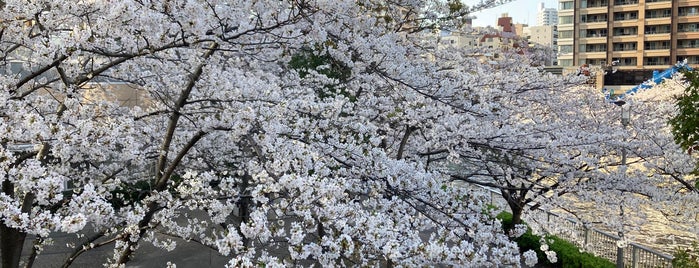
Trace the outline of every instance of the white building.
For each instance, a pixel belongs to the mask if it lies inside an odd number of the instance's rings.
[[[558,42],[557,41],[558,37],[557,26],[555,25],[549,25],[545,26],[540,26],[524,27],[523,33],[523,37],[527,39],[531,44],[537,44],[551,49],[553,53],[550,58],[545,59],[545,63],[544,64],[548,66],[553,65],[557,65],[557,56],[556,58]]]
[[[557,9],[553,8],[545,8],[545,7],[544,3],[540,3],[537,15],[537,26],[543,26],[556,25],[558,22],[558,13]]]

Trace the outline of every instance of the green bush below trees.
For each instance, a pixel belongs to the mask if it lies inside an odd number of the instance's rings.
[[[673,257],[672,263],[673,267],[686,268],[699,268],[699,246],[696,242],[692,245],[692,249],[688,248],[677,248],[673,255],[674,259]]]
[[[549,262],[545,254],[541,249],[541,236],[532,234],[531,228],[527,228],[529,229],[521,236],[514,239],[517,243],[521,252],[525,252],[529,250],[535,250],[539,261],[538,267],[585,268],[603,268],[607,267],[614,268],[615,264],[605,259],[593,255],[589,253],[583,253],[577,246],[554,235],[548,235],[544,237],[548,244],[550,250],[556,252],[558,262],[554,263]],[[506,230],[513,228],[512,221],[512,214],[506,212],[502,212],[496,216],[502,221],[503,228]]]

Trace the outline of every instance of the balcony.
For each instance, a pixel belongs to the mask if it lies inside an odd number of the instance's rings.
[[[606,22],[608,21],[608,17],[606,13],[602,14],[581,14],[580,17],[580,22],[583,23],[589,23],[602,22]]]
[[[679,17],[684,17],[699,16],[699,7],[695,6],[688,6],[684,7],[679,7],[678,14]]]
[[[679,32],[681,33],[677,33],[676,35],[678,39],[699,39],[699,32]]]
[[[604,43],[606,43],[607,39],[607,37],[605,36],[595,36],[591,37],[581,37],[579,40],[580,43],[583,44]]]
[[[658,2],[646,2],[646,9],[654,9],[671,8],[672,6],[672,1],[670,0],[666,0],[668,1]]]
[[[612,58],[632,58],[636,57],[638,52],[635,50],[631,51],[616,51],[612,52]],[[635,64],[634,65],[635,67]]]
[[[644,65],[647,69],[650,66],[654,66],[649,69],[656,68],[668,68],[672,64],[669,60],[665,61],[655,60],[649,60],[644,58]]]
[[[609,2],[606,0],[586,0],[588,1],[583,1],[581,4],[581,9],[586,9],[601,8],[605,8],[608,6]]]
[[[606,51],[603,51],[599,52],[580,52],[577,54],[581,57],[594,59],[599,58],[606,58]]]
[[[670,24],[671,22],[671,18],[669,17],[665,18],[646,18],[645,21],[645,25],[663,25]]]
[[[623,42],[634,42],[638,41],[638,36],[636,35],[630,35],[626,36],[616,36],[612,37],[612,41],[616,43]]]
[[[613,6],[612,11],[613,12],[624,12],[639,11],[639,8],[642,12],[643,11],[643,7],[639,7],[636,3],[636,5],[627,5],[617,6]]]
[[[636,52],[638,47],[637,42],[631,42],[629,43],[614,43],[613,46],[613,52]]]
[[[594,22],[581,22],[579,26],[581,30],[582,29],[602,29],[602,28],[606,29],[607,27],[607,21],[605,20],[606,21]],[[631,24],[634,25],[636,24]]]
[[[646,57],[663,57],[670,56],[670,49],[668,48],[669,49],[657,50],[645,50],[643,54],[645,58]]]
[[[699,16],[687,16],[683,17],[678,17],[677,20],[678,23],[699,23]]]
[[[614,4],[615,6],[632,5],[636,5],[640,2],[637,0],[614,0]]]
[[[675,51],[677,51],[677,56],[681,56],[683,55],[690,56],[699,55],[699,48],[679,48]]]
[[[618,70],[637,70],[638,68],[639,67],[635,64],[631,65],[629,65],[617,66]]]
[[[695,65],[699,64],[699,56],[687,55],[683,55],[685,56],[677,56],[677,60],[678,62],[686,59],[688,64]],[[692,66],[695,67],[696,69],[696,66]]]
[[[601,7],[596,7],[580,8],[580,14],[589,14],[602,13],[606,13],[607,11],[607,7],[606,5]]]
[[[623,21],[614,21],[613,23],[613,27],[630,27],[638,25],[638,20],[625,20]]]
[[[671,39],[671,35],[670,33],[667,33],[663,34],[647,34],[644,36],[644,40],[647,41],[660,41],[669,40]]]
[[[639,32],[637,27],[615,27],[613,30],[612,35],[616,37],[619,36],[637,36]]]
[[[668,24],[662,24],[660,25],[645,25],[643,28],[645,36],[646,35],[667,34],[672,32],[672,25]]]
[[[590,38],[580,39],[578,43],[578,44],[583,45],[592,45],[607,44],[607,42],[606,37],[604,38]]]

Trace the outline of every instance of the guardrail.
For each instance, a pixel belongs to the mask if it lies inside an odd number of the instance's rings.
[[[672,256],[633,242],[627,243],[619,236],[614,235],[595,228],[588,227],[575,219],[564,217],[552,212],[539,209],[532,211],[528,211],[525,216],[531,223],[536,219],[537,223],[542,224],[546,223],[549,230],[554,234],[578,246],[579,248],[596,256],[604,258],[616,263],[618,268],[624,267],[637,268],[668,268],[672,267]],[[492,189],[485,187],[480,187],[490,192],[490,200],[494,205],[495,196],[502,198],[498,192]],[[546,219],[543,223],[541,219]]]

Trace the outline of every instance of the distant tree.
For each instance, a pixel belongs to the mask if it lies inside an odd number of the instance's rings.
[[[464,140],[468,144],[452,150],[460,159],[452,163],[453,179],[491,188],[502,195],[513,214],[513,224],[519,223],[527,210],[541,208],[567,211],[588,223],[600,224],[623,233],[633,229],[646,218],[642,211],[635,209],[640,206],[652,207],[668,215],[695,215],[696,209],[689,208],[679,213],[669,209],[680,200],[691,203],[697,199],[696,177],[686,176],[691,170],[691,157],[681,153],[681,149],[673,143],[667,120],[674,114],[666,103],[682,84],[678,77],[627,99],[623,109],[630,112],[630,124],[624,126],[620,119],[622,107],[606,102],[599,92],[588,87],[579,86],[535,87],[536,78],[528,79],[526,74],[519,74],[516,82],[504,81],[509,85],[489,92],[489,99],[477,98],[479,102],[486,103],[493,112],[480,120],[496,126]],[[595,211],[587,208],[577,209],[580,204],[595,204]],[[513,55],[509,55],[516,62],[527,62]],[[599,212],[609,216],[599,222]]]
[[[699,72],[695,71],[689,71],[684,73],[685,76],[689,83],[683,93],[677,97],[676,104],[678,113],[669,121],[672,128],[672,134],[674,135],[675,141],[678,144],[690,154],[699,148],[699,112],[696,107],[699,107]],[[697,166],[697,170],[694,171],[699,173],[699,166]]]

